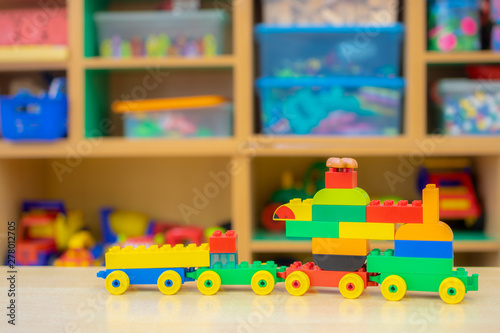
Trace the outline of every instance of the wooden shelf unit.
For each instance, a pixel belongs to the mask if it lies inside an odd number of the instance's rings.
[[[379,138],[272,137],[254,133],[254,66],[255,62],[253,33],[255,2],[250,0],[236,1],[231,7],[233,37],[231,54],[210,58],[183,59],[179,58],[155,59],[103,59],[96,56],[95,30],[92,26],[92,11],[107,9],[108,1],[92,0],[72,0],[67,3],[69,18],[69,58],[68,62],[20,63],[0,64],[0,71],[28,71],[61,70],[67,72],[70,103],[69,137],[61,142],[42,144],[12,144],[0,140],[0,220],[17,218],[19,204],[23,198],[58,197],[71,203],[75,209],[81,203],[93,228],[97,229],[97,208],[109,202],[97,202],[92,191],[105,191],[97,197],[102,201],[114,202],[120,209],[140,210],[157,218],[178,217],[180,206],[197,186],[201,189],[212,180],[208,174],[230,170],[231,182],[222,192],[225,203],[219,197],[209,200],[207,207],[199,210],[199,216],[206,217],[212,215],[222,219],[230,219],[239,235],[240,259],[251,260],[253,253],[274,252],[310,251],[310,243],[304,242],[255,241],[252,236],[257,227],[259,212],[255,194],[261,184],[256,179],[256,160],[270,158],[325,158],[333,155],[372,158],[370,159],[408,157],[418,153],[424,156],[473,156],[483,176],[478,186],[487,212],[486,233],[500,240],[500,139],[488,137],[442,137],[427,134],[427,68],[428,64],[491,63],[500,62],[500,55],[490,52],[464,53],[434,53],[426,51],[426,0],[404,0],[405,47],[403,55],[403,75],[407,81],[404,114],[404,134],[400,136]],[[180,73],[203,71],[224,72],[223,81],[231,85],[227,92],[234,102],[234,137],[225,139],[161,140],[130,140],[120,137],[88,138],[89,113],[110,101],[110,87],[92,87],[89,81],[92,75],[102,75],[112,80],[115,74],[143,71],[148,67],[168,68]],[[500,249],[497,242],[459,241],[456,247],[457,251],[494,253],[494,258],[489,264],[500,265]],[[180,191],[183,201],[174,195],[165,200],[165,189],[154,187],[156,178],[171,173],[172,169],[181,173],[168,190],[174,193],[183,185],[182,179],[189,179],[188,188]],[[56,178],[53,163],[61,163],[71,167],[62,180]],[[151,7],[154,1],[137,2],[137,6]],[[114,78],[113,84],[118,88],[122,76]],[[372,174],[382,175],[383,170],[377,167]],[[143,188],[144,184],[155,188],[150,192]],[[216,86],[220,81],[209,82],[207,87]],[[201,218],[201,224],[216,222]],[[137,202],[128,200],[132,191]],[[111,6],[120,6],[119,2],[111,0]],[[192,163],[189,169],[182,163]],[[129,206],[120,206],[120,202],[126,202]],[[95,89],[90,96],[87,89]],[[413,182],[404,185],[414,187]],[[107,187],[100,189],[102,183]]]

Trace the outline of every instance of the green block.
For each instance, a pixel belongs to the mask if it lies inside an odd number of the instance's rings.
[[[451,276],[453,269],[453,259],[433,258],[425,258],[395,257],[392,249],[387,250],[383,253],[378,249],[373,249],[367,258],[367,272],[383,273],[387,273],[399,275],[404,273],[411,274],[434,275],[446,275]]]
[[[406,273],[394,274],[401,277],[405,280],[407,286],[407,290],[412,291],[435,292],[439,292],[439,287],[443,280],[449,277],[455,277],[461,280],[465,284],[466,292],[471,291],[478,291],[478,274],[473,274],[472,276],[468,276],[464,268],[459,268],[450,274],[414,274]],[[369,280],[381,284],[385,278],[393,274],[391,273],[382,273],[379,275],[370,277]]]
[[[315,221],[338,222],[366,222],[366,205],[359,206],[355,205],[312,205],[312,220]]]
[[[286,221],[286,237],[317,238],[339,238],[339,222],[317,221]]]
[[[273,261],[269,261],[263,264],[262,262],[257,261],[250,264],[247,262],[241,262],[237,268],[220,268],[222,264],[215,263],[212,268],[201,268],[192,273],[187,273],[187,276],[196,279],[198,279],[201,274],[206,271],[214,271],[221,277],[221,285],[251,285],[251,280],[254,274],[259,271],[264,270],[269,272],[273,275],[275,282],[283,282],[283,278],[277,278],[277,271],[283,271],[283,268],[278,269],[277,265]]]
[[[367,193],[361,188],[358,187],[353,189],[334,189],[328,188],[322,189],[316,193],[313,199],[313,205],[334,205],[365,206],[370,203],[370,199]]]

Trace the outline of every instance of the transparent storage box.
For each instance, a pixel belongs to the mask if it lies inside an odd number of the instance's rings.
[[[286,27],[265,25],[263,24],[256,27],[256,37],[260,47],[260,56],[261,76],[276,77],[327,76],[364,76],[395,77],[399,76],[400,69],[401,47],[404,27],[400,24],[384,27],[379,26],[337,27],[331,26],[315,27],[311,26],[307,27],[292,26]]]
[[[398,17],[398,0],[263,0],[263,12],[264,22],[270,24],[280,24],[284,25],[291,24],[346,24],[361,23],[392,24],[396,22]]]
[[[383,78],[366,78],[344,77],[342,78],[262,78],[257,80],[261,105],[261,120],[262,132],[266,134],[283,135],[295,134],[336,135],[361,136],[363,135],[390,136],[401,134],[402,99],[404,91],[404,80],[400,78],[391,79]]]
[[[99,54],[104,57],[126,58],[131,57],[161,57],[178,56],[189,57],[218,55],[224,53],[226,44],[226,33],[229,22],[229,15],[223,10],[215,9],[213,10],[187,11],[115,12],[100,12],[95,14],[94,18],[98,28]]]
[[[441,100],[441,121],[445,135],[500,135],[500,80],[493,80],[489,81],[479,80],[457,79],[444,79],[439,82],[438,87],[439,93]]]
[[[115,102],[112,106],[112,111],[123,115],[124,129],[124,135],[129,138],[160,138],[164,137],[175,138],[200,137],[222,137],[232,135],[232,104],[217,96],[197,96],[195,97],[177,98],[158,100],[128,101]]]

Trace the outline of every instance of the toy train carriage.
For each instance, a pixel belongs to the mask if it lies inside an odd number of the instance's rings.
[[[161,247],[154,245],[146,249],[143,245],[134,249],[130,247],[121,248],[117,246],[110,249],[106,256],[106,270],[99,272],[97,276],[105,279],[106,289],[115,296],[124,293],[129,285],[148,284],[157,284],[159,290],[166,295],[172,295],[176,293],[184,282],[197,280],[197,287],[204,295],[213,295],[218,291],[221,285],[251,285],[256,294],[265,295],[273,291],[275,283],[285,281],[277,276],[279,270],[273,261],[263,263],[258,261],[251,264],[244,262],[238,264],[237,245],[237,236],[233,231],[229,231],[224,234],[216,230],[209,240],[209,244],[203,244],[199,246],[192,244],[185,246],[181,244],[175,246],[165,245]]]

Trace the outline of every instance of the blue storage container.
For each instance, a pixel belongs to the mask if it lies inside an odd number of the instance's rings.
[[[397,77],[400,71],[401,46],[403,38],[404,27],[400,24],[384,26],[287,26],[287,27],[261,24],[256,27],[255,31],[257,40],[260,45],[260,54],[261,76],[266,77],[338,76],[362,76]]]
[[[13,96],[0,96],[0,129],[4,140],[18,141],[25,140],[43,141],[56,140],[65,137],[67,133],[67,113],[68,103],[66,94],[58,90],[52,97],[50,93],[43,96],[35,96],[24,90]]]
[[[293,134],[340,135],[358,136],[365,135],[378,135],[393,136],[401,133],[402,98],[404,91],[404,80],[400,78],[381,78],[340,77],[336,78],[262,78],[257,80],[261,104],[261,116],[262,132],[266,134],[285,135]]]

